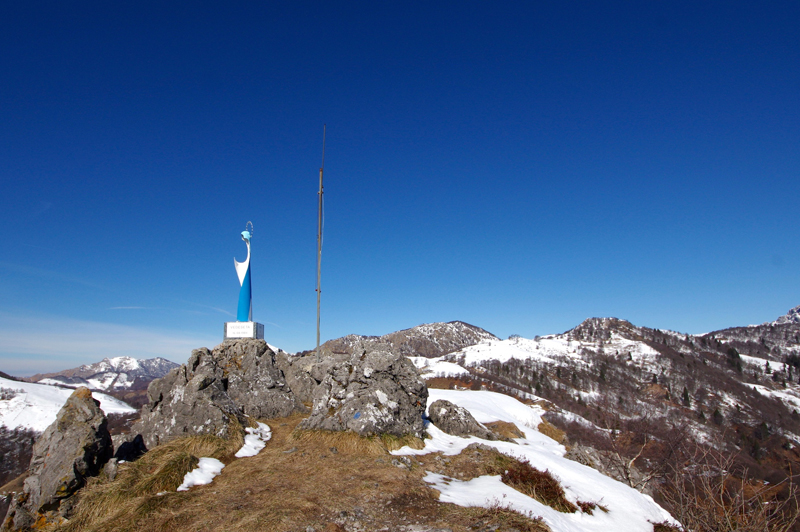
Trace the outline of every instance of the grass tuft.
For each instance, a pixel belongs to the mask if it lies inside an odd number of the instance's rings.
[[[495,421],[497,422],[485,423],[484,425],[500,437],[508,441],[518,438],[524,438],[524,434],[514,423],[502,421]]]
[[[564,490],[557,479],[547,470],[541,471],[531,466],[527,460],[514,460],[501,474],[502,482],[558,511],[566,513],[574,513],[578,510],[577,506],[566,499]]]
[[[563,445],[566,441],[566,433],[545,420],[541,420],[543,421],[538,425],[537,430],[541,433],[549,437],[559,443]]]
[[[200,457],[212,457],[224,461],[229,459],[240,445],[236,440],[226,440],[213,436],[204,435],[175,439],[148,452],[135,462],[120,464],[116,478],[112,482],[101,475],[90,480],[85,488],[79,492],[76,512],[72,519],[58,530],[65,532],[89,530],[126,530],[125,523],[134,523],[131,517],[145,515],[161,505],[166,498],[156,495],[161,492],[174,492],[181,483],[186,473],[197,467]]]

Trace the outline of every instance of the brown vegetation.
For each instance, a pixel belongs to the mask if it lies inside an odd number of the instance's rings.
[[[502,421],[494,421],[496,422],[484,423],[485,426],[501,438],[509,441],[518,438],[524,438],[525,436],[523,433],[514,423]]]
[[[84,490],[79,500],[76,517],[60,531],[163,531],[204,530],[213,531],[306,530],[307,526],[320,530],[339,530],[356,525],[367,530],[416,524],[448,528],[455,532],[465,532],[478,521],[499,531],[514,529],[526,532],[547,532],[547,527],[540,521],[499,506],[491,508],[466,508],[439,502],[437,493],[422,481],[425,471],[414,457],[393,457],[385,448],[401,443],[361,437],[351,433],[294,430],[301,416],[268,421],[274,435],[258,456],[234,460],[230,454],[235,446],[207,437],[176,440],[152,450],[135,463],[121,464],[116,480],[96,479]],[[202,455],[217,457],[228,465],[211,484],[179,493],[174,491],[184,475]]]
[[[793,530],[800,517],[797,486],[789,479],[774,485],[748,479],[747,471],[737,466],[734,456],[695,446],[693,453],[687,455],[684,461],[676,466],[666,478],[660,494],[669,509],[685,528],[694,532],[786,532]]]

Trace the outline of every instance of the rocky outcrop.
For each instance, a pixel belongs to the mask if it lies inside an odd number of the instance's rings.
[[[57,415],[56,421],[48,427],[34,445],[28,475],[23,486],[23,492],[12,501],[3,528],[10,530],[24,530],[58,522],[69,515],[71,496],[84,485],[88,477],[96,476],[112,455],[112,444],[105,416],[88,388],[78,388],[68,399]]]
[[[404,356],[390,352],[386,346],[371,344],[348,356],[338,359],[330,358],[310,369],[312,373],[326,368],[321,382],[314,392],[312,414],[297,427],[304,429],[318,429],[336,431],[350,430],[362,435],[390,434],[397,436],[413,435],[419,437],[423,436],[423,418],[428,392],[413,363]]]
[[[482,439],[491,440],[498,440],[497,436],[490,430],[478,422],[469,411],[448,401],[440,399],[432,403],[428,409],[430,421],[441,430],[449,434],[462,437],[471,436],[475,436]]]
[[[151,448],[173,438],[196,434],[210,434],[227,438],[249,424],[248,417],[259,419],[286,416],[306,409],[292,392],[276,362],[276,355],[263,340],[243,339],[226,341],[211,350],[204,348],[194,350],[187,363],[173,370],[163,378],[153,381],[148,388],[149,403],[142,408],[141,420],[134,425],[133,431],[142,434],[147,447]]]

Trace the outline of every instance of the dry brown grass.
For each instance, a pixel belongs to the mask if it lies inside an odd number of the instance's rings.
[[[547,421],[542,419],[542,422],[538,425],[537,430],[541,433],[549,437],[559,443],[564,444],[566,440],[566,436],[565,432],[559,429]]]
[[[0,494],[6,494],[14,492],[18,492],[22,491],[24,481],[27,476],[27,471],[21,475],[7,483],[0,488]]]
[[[496,422],[486,423],[484,425],[496,434],[502,438],[510,441],[516,438],[524,438],[524,434],[522,432],[514,423],[502,421],[494,421]]]
[[[182,483],[184,475],[196,467],[200,457],[213,457],[229,463],[243,442],[242,438],[223,439],[207,435],[177,439],[151,450],[136,462],[121,464],[116,477],[112,482],[103,476],[92,479],[79,495],[76,513],[69,523],[59,529],[65,532],[89,530],[136,530],[131,518],[145,515],[161,504],[159,492],[174,491]]]
[[[258,456],[231,461],[212,483],[179,493],[174,491],[176,485],[163,489],[146,475],[155,465],[176,462],[180,456],[217,456],[226,462],[230,449],[200,449],[197,442],[186,440],[172,442],[170,453],[156,448],[137,462],[121,466],[117,481],[94,481],[82,495],[76,518],[60,531],[110,532],[147,531],[175,532],[189,530],[220,531],[304,531],[310,526],[319,531],[355,528],[356,523],[363,530],[393,529],[398,525],[422,524],[455,532],[467,532],[480,514],[487,523],[501,524],[500,531],[513,527],[526,532],[543,532],[548,529],[536,520],[506,509],[489,510],[460,507],[439,502],[437,493],[422,481],[425,471],[413,456],[403,468],[386,449],[387,443],[379,438],[362,438],[354,434],[293,430],[303,416],[268,421],[274,435]],[[173,468],[183,470],[189,466],[184,463]],[[157,490],[169,492],[157,497]],[[149,489],[141,488],[148,481]]]

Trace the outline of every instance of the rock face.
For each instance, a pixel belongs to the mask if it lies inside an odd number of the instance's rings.
[[[424,424],[423,419],[428,391],[412,362],[404,356],[390,352],[387,346],[371,344],[342,359],[328,359],[324,377],[314,392],[312,414],[297,427],[304,429],[318,429],[336,431],[351,430],[362,435],[390,434],[397,436],[413,435],[422,438]],[[311,371],[322,369],[320,364]]]
[[[469,411],[446,400],[438,400],[431,404],[428,410],[430,419],[433,424],[441,430],[449,434],[462,437],[473,436],[488,440],[498,440],[497,436],[491,431],[481,424],[477,422]]]
[[[112,444],[105,416],[88,388],[78,388],[68,399],[58,414],[55,422],[47,428],[34,445],[28,476],[24,483],[23,492],[13,500],[3,527],[12,530],[25,530],[35,525],[39,526],[56,522],[68,516],[70,508],[69,498],[84,485],[87,478],[97,475],[112,455]]]
[[[196,434],[211,434],[227,438],[249,424],[247,417],[260,418],[282,417],[305,409],[286,383],[283,373],[276,364],[276,355],[263,340],[242,339],[225,341],[211,351],[206,348],[194,349],[187,363],[173,370],[164,377],[153,381],[148,388],[149,403],[142,408],[141,420],[134,425],[133,430],[143,435],[146,446],[150,448],[173,438]]]

